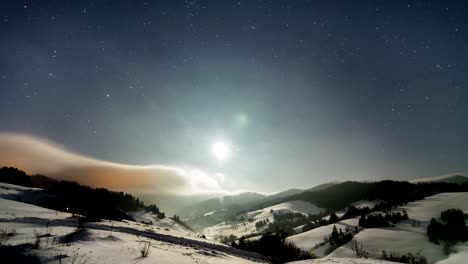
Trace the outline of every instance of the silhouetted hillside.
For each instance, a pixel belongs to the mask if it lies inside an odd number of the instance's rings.
[[[110,191],[103,188],[92,188],[87,186],[83,186],[75,182],[63,181],[58,181],[43,175],[37,175],[29,176],[24,172],[18,169],[4,167],[0,169],[0,181],[27,187],[39,187],[44,189],[45,195],[33,202],[36,205],[60,211],[65,211],[86,216],[92,219],[100,219],[102,218],[114,220],[123,220],[121,219],[134,220],[124,212],[132,211],[145,210],[154,213],[160,218],[164,218],[165,214],[154,204],[146,205],[138,198],[127,193]]]
[[[31,175],[30,178],[31,182],[33,187],[45,189],[58,182],[58,181],[49,177],[43,175],[37,174],[35,175]]]
[[[365,183],[357,182],[346,182],[334,185],[324,190],[318,191],[312,191],[304,192],[294,197],[290,197],[290,199],[301,199],[313,203],[317,206],[331,210],[338,210],[343,209],[352,202],[360,200],[372,200],[379,199],[396,204],[409,202],[442,192],[464,192],[468,191],[468,184],[461,185],[450,183],[437,182],[413,184],[408,182],[398,181],[382,181],[380,182]]]
[[[2,167],[0,170],[0,182],[3,182],[18,185],[27,187],[31,187],[33,186],[30,178],[25,172],[13,167]]]

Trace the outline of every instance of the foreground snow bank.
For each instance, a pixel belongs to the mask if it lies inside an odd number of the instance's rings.
[[[369,259],[345,258],[323,258],[319,259],[308,260],[292,262],[289,263],[300,264],[394,264],[398,262],[392,262],[380,260],[373,259]]]
[[[37,257],[41,263],[133,263],[214,263],[242,263],[265,262],[264,257],[256,253],[240,250],[198,237],[194,234],[186,230],[182,230],[176,225],[170,226],[171,221],[162,220],[160,225],[153,226],[130,221],[121,222],[105,220],[94,222],[85,223],[85,229],[77,230],[77,220],[68,213],[59,212],[24,203],[0,198],[0,229],[6,230],[13,228],[15,233],[3,244],[13,249],[18,248],[24,248],[26,253]],[[141,250],[144,245],[149,245],[149,254],[146,258],[141,256]],[[15,263],[13,259],[5,263]]]

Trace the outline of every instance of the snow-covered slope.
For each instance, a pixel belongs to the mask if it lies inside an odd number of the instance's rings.
[[[234,221],[224,222],[208,228],[204,229],[205,234],[212,237],[218,235],[228,236],[232,234],[238,237],[248,234],[255,233],[256,231],[255,222],[262,221],[268,219],[268,221],[273,222],[274,220],[273,214],[300,213],[304,215],[315,215],[326,210],[321,208],[311,203],[303,201],[296,200],[283,203],[257,210],[238,215]]]
[[[372,259],[366,259],[346,258],[323,258],[319,259],[306,260],[302,261],[290,262],[288,263],[301,264],[394,264],[398,262],[392,262],[380,260]]]
[[[443,252],[443,246],[434,244],[429,242],[426,233],[429,222],[432,217],[438,218],[441,212],[448,209],[455,208],[461,209],[464,213],[468,213],[468,193],[444,193],[425,198],[425,199],[409,203],[405,206],[400,207],[399,210],[405,209],[408,213],[410,219],[397,223],[395,227],[365,229],[357,234],[354,239],[363,244],[365,250],[372,254],[377,254],[384,250],[401,254],[406,254],[410,251],[413,255],[418,252],[427,258],[430,264],[449,258]],[[351,242],[333,251],[328,257],[355,257],[351,249]],[[459,253],[449,259],[456,260],[464,259],[467,255],[466,251],[467,249],[466,245],[458,245]],[[421,226],[413,226],[412,221],[419,221]],[[451,263],[467,263],[465,258],[465,262],[448,262]]]
[[[263,220],[269,218],[271,222],[273,219],[273,214],[299,213],[306,215],[313,215],[318,214],[323,211],[325,211],[325,209],[320,208],[311,203],[305,201],[295,200],[296,201],[291,201],[264,208],[259,210],[253,211],[248,213],[248,216],[253,218],[256,220]]]
[[[159,219],[155,214],[142,210],[135,212],[127,212],[127,214],[131,216],[133,218],[138,222],[143,223],[152,223],[149,225],[156,227],[164,229],[168,229],[181,232],[187,232],[191,233],[193,232],[189,230],[178,224],[174,221],[172,219],[168,218]]]
[[[318,244],[324,241],[324,237],[328,237],[331,233],[334,225],[339,229],[341,228],[344,232],[348,228],[355,228],[358,224],[358,218],[352,218],[350,219],[344,220],[336,223],[324,226],[310,230],[306,232],[295,235],[287,238],[289,241],[293,243],[298,247],[306,251],[310,251],[312,249]],[[318,256],[323,256],[323,252],[324,248],[312,252]]]
[[[121,222],[104,220],[100,222],[85,223],[85,230],[76,230],[77,220],[68,213],[59,212],[19,202],[0,198],[0,229],[5,230],[12,228],[16,232],[11,236],[1,242],[12,247],[8,250],[26,250],[28,255],[36,256],[42,263],[170,263],[240,263],[263,262],[263,257],[255,253],[239,250],[214,242],[199,238],[194,234],[184,230],[164,228],[128,221]],[[150,245],[148,257],[142,257],[140,252],[144,245]],[[19,246],[27,244],[33,245],[39,237],[39,245],[37,249],[33,249],[29,246]]]
[[[30,187],[25,187],[6,183],[0,182],[0,197],[5,199],[21,201],[29,203],[34,203],[43,198],[49,196],[43,189]]]

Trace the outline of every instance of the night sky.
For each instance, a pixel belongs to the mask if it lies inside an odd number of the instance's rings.
[[[140,0],[63,1],[1,1],[0,5],[0,132],[28,135],[55,143],[71,152],[96,159],[135,165],[159,164],[184,169],[196,169],[208,175],[222,175],[221,187],[229,190],[244,189],[270,192],[293,187],[305,188],[328,181],[349,180],[410,179],[468,170],[468,2],[462,1],[226,1],[222,0],[162,1]],[[211,145],[220,141],[230,146],[230,157],[223,161],[214,159],[210,152]]]

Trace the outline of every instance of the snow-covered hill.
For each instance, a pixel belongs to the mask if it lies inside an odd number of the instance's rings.
[[[3,198],[13,200],[20,200],[32,202],[38,200],[36,199],[43,198],[45,195],[45,191],[44,193],[43,189],[30,187],[26,187],[0,182],[0,198]]]
[[[255,233],[256,231],[255,223],[259,221],[267,220],[272,223],[274,220],[273,214],[300,213],[304,215],[315,215],[326,210],[321,208],[311,203],[303,201],[296,200],[283,203],[238,215],[233,221],[225,222],[204,229],[204,234],[205,234],[211,237],[218,235],[228,236],[232,234],[238,237],[249,234]]]
[[[307,232],[302,233],[289,237],[288,236],[288,241],[293,243],[302,250],[309,251],[324,241],[324,237],[328,237],[332,231],[334,225],[339,229],[341,228],[344,232],[348,228],[355,228],[358,224],[358,218],[352,218],[345,220],[341,221],[334,224],[327,225],[307,231]],[[313,251],[314,254],[320,257],[324,257],[326,247],[320,247]]]
[[[0,198],[0,231],[13,230],[11,236],[2,236],[1,244],[9,246],[9,252],[18,252],[38,258],[43,263],[132,263],[136,262],[141,263],[240,263],[263,262],[263,257],[255,253],[235,249],[215,242],[200,238],[195,234],[178,228],[171,228],[168,221],[164,220],[155,225],[147,225],[130,221],[123,222],[104,220],[97,222],[85,223],[85,229],[77,230],[77,219],[73,218],[71,214],[47,209],[15,201]],[[145,245],[149,245],[149,254],[146,258],[141,256],[141,250]],[[36,244],[37,248],[31,246]]]
[[[455,208],[461,209],[464,213],[468,213],[468,193],[444,193],[432,196],[419,201],[412,202],[397,209],[398,210],[406,209],[410,219],[397,223],[394,227],[365,229],[357,234],[354,239],[363,244],[365,250],[372,254],[377,254],[384,250],[401,254],[406,254],[410,251],[413,255],[418,252],[427,258],[430,263],[435,263],[442,260],[440,263],[465,263],[468,258],[467,243],[463,244],[459,244],[454,248],[459,252],[450,256],[446,256],[443,252],[443,245],[437,245],[429,242],[426,233],[429,222],[432,217],[438,218],[441,212],[448,209]],[[353,257],[355,256],[351,248],[351,242],[333,251],[328,257]],[[420,225],[413,226],[413,221],[419,221]],[[455,262],[457,260],[464,260],[464,262]],[[453,260],[454,262],[448,262]]]

